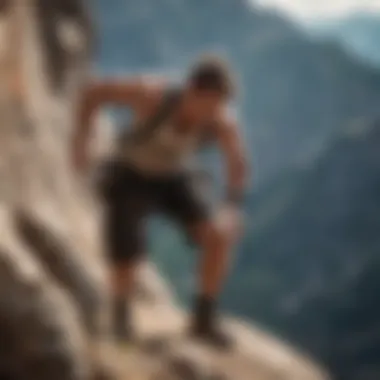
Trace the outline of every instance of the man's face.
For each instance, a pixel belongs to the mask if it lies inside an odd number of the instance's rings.
[[[198,120],[200,123],[205,122],[212,119],[218,114],[225,104],[225,97],[220,93],[216,91],[204,90],[198,90],[194,89],[190,91],[190,108],[194,118]]]

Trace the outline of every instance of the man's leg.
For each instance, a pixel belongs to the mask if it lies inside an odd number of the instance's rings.
[[[132,316],[130,302],[134,289],[135,277],[140,260],[136,260],[128,262],[113,263],[111,270],[111,277],[112,307],[111,314],[112,312],[112,328],[114,336],[118,339],[123,341],[132,339],[133,337]]]
[[[106,240],[108,245],[107,250],[108,250],[111,267],[110,279],[112,296],[112,326],[113,332],[118,339],[125,340],[130,340],[133,336],[130,305],[130,301],[134,290],[135,277],[144,251],[144,242],[142,234],[142,224],[144,207],[139,207],[140,202],[136,199],[132,205],[131,202],[124,202],[123,207],[116,205],[109,207],[106,213]]]
[[[199,271],[199,286],[194,306],[194,312],[192,324],[192,331],[194,335],[205,339],[218,346],[228,347],[232,342],[229,337],[222,331],[218,320],[217,309],[218,297],[222,289],[228,271],[229,265],[230,251],[232,247],[232,240],[228,234],[219,227],[217,223],[211,220],[206,220],[197,223],[190,227],[190,231],[198,245],[201,252]]]
[[[228,336],[221,331],[218,324],[216,310],[218,297],[224,281],[228,267],[229,252],[233,243],[231,238],[223,231],[213,216],[209,205],[202,192],[197,189],[191,177],[184,177],[180,180],[174,181],[166,187],[166,192],[162,195],[163,211],[172,217],[184,227],[186,233],[190,234],[201,250],[200,274],[199,285],[195,301],[192,328],[194,335],[203,338],[216,345],[226,347],[230,342]]]

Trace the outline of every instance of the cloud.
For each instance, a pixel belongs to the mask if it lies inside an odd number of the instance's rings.
[[[265,7],[274,7],[285,11],[298,18],[313,18],[337,16],[357,11],[366,10],[380,12],[380,0],[253,0],[253,2]]]

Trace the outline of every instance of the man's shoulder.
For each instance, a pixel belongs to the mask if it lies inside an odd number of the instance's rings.
[[[144,74],[136,77],[136,81],[138,81],[144,100],[144,103],[150,104],[154,108],[159,107],[163,99],[167,93],[167,89],[171,87],[171,82],[166,78],[158,75],[152,74]]]
[[[222,108],[222,109],[218,114],[215,121],[216,121],[216,126],[222,129],[226,129],[235,128],[237,127],[237,119],[238,121],[237,113],[235,109],[229,106],[226,106]]]
[[[136,77],[136,78],[143,90],[147,93],[153,95],[159,95],[163,93],[169,84],[169,81],[164,77],[154,74],[143,74]]]
[[[157,94],[164,91],[165,87],[167,86],[168,80],[161,76],[153,74],[141,74],[131,75],[121,74],[117,75],[98,77],[94,76],[90,78],[88,82],[91,87],[99,87],[99,85],[104,85],[116,87],[120,87],[127,86],[130,88],[132,87],[147,95],[152,94],[152,95]]]

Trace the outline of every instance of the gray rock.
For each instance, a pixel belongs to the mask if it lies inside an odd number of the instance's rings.
[[[34,256],[44,263],[52,275],[69,291],[71,295],[77,302],[83,313],[85,324],[91,334],[96,334],[97,323],[96,318],[99,307],[103,306],[95,281],[91,281],[84,263],[80,258],[81,252],[69,238],[65,234],[54,229],[52,224],[47,221],[40,220],[35,216],[22,213],[15,214],[16,220],[16,225],[21,239],[33,250]]]
[[[74,17],[79,21],[81,33],[85,35],[86,29],[80,20],[81,2],[74,0],[69,8],[76,14],[68,15],[68,2],[50,0],[48,5],[36,0],[33,8],[26,0],[15,0],[7,5],[0,21],[7,28],[0,28],[0,38],[3,43],[0,50],[0,76],[3,80],[0,93],[0,265],[0,336],[1,342],[0,375],[4,374],[19,380],[27,379],[88,380],[91,374],[101,373],[102,362],[91,357],[89,348],[94,345],[101,329],[101,314],[104,310],[104,286],[96,272],[103,265],[91,248],[95,242],[96,232],[84,232],[87,221],[91,219],[91,212],[86,213],[87,204],[81,200],[81,196],[67,170],[66,143],[67,133],[62,135],[53,129],[59,126],[68,129],[71,99],[78,86],[68,86],[71,78],[78,78],[81,66],[86,65],[82,52],[68,51],[57,38],[48,43],[42,41],[38,26],[44,27],[37,16],[41,12],[50,12],[50,32],[58,37],[58,22],[52,24],[51,20]],[[47,72],[45,64],[52,61],[53,56],[63,60],[56,73],[49,72],[50,79],[40,73]],[[52,91],[52,83],[60,93],[57,98]],[[56,78],[61,80],[61,88],[57,83]],[[28,61],[26,67],[20,64]],[[60,111],[56,112],[57,103]]]
[[[32,254],[24,247],[17,242],[13,231],[8,212],[2,208],[0,222],[2,233],[6,234],[0,243],[0,330],[2,335],[11,348],[7,353],[11,371],[18,373],[21,379],[86,379],[89,367],[86,357],[86,349],[82,326],[70,298],[54,281],[45,274],[43,269],[34,259]]]

